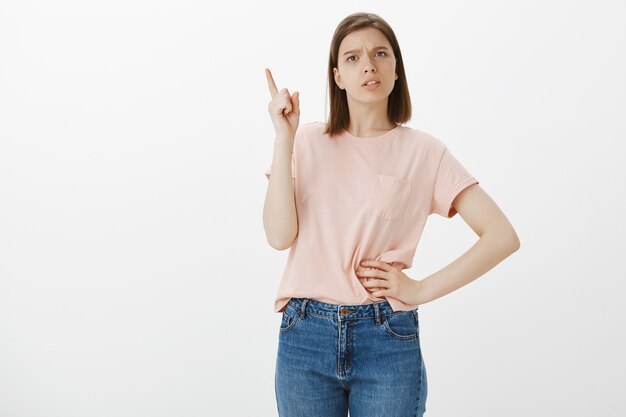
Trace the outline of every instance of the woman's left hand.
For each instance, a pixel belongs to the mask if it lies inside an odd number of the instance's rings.
[[[373,260],[363,260],[357,269],[356,274],[364,287],[373,295],[377,297],[391,296],[407,304],[418,305],[421,298],[420,293],[422,286],[421,281],[411,279],[400,270],[395,264],[402,265],[404,264],[394,262],[391,264],[381,261]]]

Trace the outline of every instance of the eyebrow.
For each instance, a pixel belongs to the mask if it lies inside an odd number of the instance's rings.
[[[344,53],[343,55],[345,55],[362,50],[360,49],[352,49],[354,50],[350,50]],[[386,47],[384,46],[377,46],[379,47],[374,47],[373,50],[383,49],[390,50]]]

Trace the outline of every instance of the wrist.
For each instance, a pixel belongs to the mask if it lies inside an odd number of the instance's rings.
[[[420,280],[414,280],[414,287],[416,303],[418,305],[427,304],[430,300],[428,295],[427,286],[427,281],[424,279]]]
[[[293,144],[295,140],[295,138],[286,136],[276,136],[274,142],[274,146],[293,146]]]

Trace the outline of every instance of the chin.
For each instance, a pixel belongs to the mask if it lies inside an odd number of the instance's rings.
[[[352,99],[361,103],[376,103],[381,101],[385,101],[389,98],[389,94],[379,94],[375,96],[373,94],[369,95],[362,96],[355,98]]]
[[[373,103],[378,101],[383,100],[389,97],[392,91],[385,91],[377,89],[378,90],[369,91],[364,89],[362,90],[358,90],[358,95],[351,95],[352,98],[360,102],[367,103]]]

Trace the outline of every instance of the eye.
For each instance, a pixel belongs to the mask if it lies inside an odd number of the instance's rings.
[[[356,56],[354,55],[349,56],[346,60],[349,62],[354,62],[354,61],[350,59],[352,58],[356,58]],[[386,57],[387,53],[384,51],[378,51],[375,53],[379,54],[380,53],[385,55]]]

